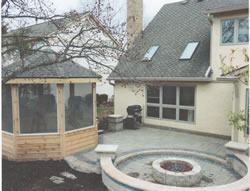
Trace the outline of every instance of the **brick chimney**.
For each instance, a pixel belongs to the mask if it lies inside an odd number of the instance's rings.
[[[134,41],[135,39],[142,30],[143,24],[143,0],[127,0],[127,33],[128,47],[130,47]]]

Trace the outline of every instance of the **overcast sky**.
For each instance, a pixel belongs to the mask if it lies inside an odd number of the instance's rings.
[[[164,4],[176,2],[181,1],[182,0],[145,0],[143,1],[144,11],[144,27],[147,25],[160,9]],[[60,13],[67,12],[71,10],[75,10],[82,11],[84,8],[84,4],[87,2],[92,2],[95,0],[50,0],[53,2],[56,9],[58,13]],[[126,17],[126,0],[110,0],[116,10],[119,10],[119,15],[125,19]]]

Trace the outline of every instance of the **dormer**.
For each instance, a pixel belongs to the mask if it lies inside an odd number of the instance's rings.
[[[249,31],[248,6],[248,1],[242,2],[244,1],[239,2],[235,1],[235,3],[231,4],[226,4],[223,6],[214,7],[207,10],[208,18],[211,23],[211,53],[210,57],[211,63],[211,67],[213,71],[213,75],[212,78],[215,79],[223,74],[223,64],[234,67],[236,66],[240,67],[249,64],[244,54],[248,54]]]

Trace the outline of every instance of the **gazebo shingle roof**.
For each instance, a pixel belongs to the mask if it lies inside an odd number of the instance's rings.
[[[21,61],[14,62],[14,63],[2,68],[2,78],[12,75],[16,78],[101,78],[101,76],[90,70],[85,68],[72,60],[62,61],[62,59],[58,58],[55,52],[49,49],[47,49],[42,52],[37,52],[25,58],[24,66]]]

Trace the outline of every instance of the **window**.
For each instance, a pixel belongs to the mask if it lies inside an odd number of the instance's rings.
[[[170,120],[181,121],[194,122],[195,120],[195,87],[183,86],[172,86],[164,85],[166,86],[158,87],[148,86],[147,89],[147,117],[151,117],[161,119],[166,119]]]
[[[152,46],[146,53],[142,59],[142,61],[151,61],[153,56],[154,56],[159,47],[160,46]]]
[[[52,133],[57,132],[57,88],[55,84],[41,84],[37,85],[19,85],[19,96],[20,118],[20,132],[24,134],[31,133]]]
[[[190,121],[190,122],[194,121],[194,110],[192,110],[180,109],[180,115],[179,120],[184,121]]]
[[[93,126],[94,122],[93,116],[93,95],[92,86],[91,82],[86,84],[65,84],[64,87],[64,93],[65,115],[65,130],[68,131],[79,129],[81,128]]]
[[[180,58],[182,60],[191,59],[191,58],[194,53],[194,52],[196,49],[199,43],[200,42],[192,42],[188,43],[188,44],[182,54]]]
[[[13,133],[13,129],[12,112],[12,102],[11,91],[11,87],[10,85],[2,84],[2,130],[11,133]]]
[[[248,23],[248,19],[240,19],[239,22],[238,37],[238,42],[248,42],[248,36],[249,32]]]
[[[176,87],[174,86],[164,86],[163,89],[163,104],[177,105],[176,104]]]
[[[248,24],[248,19],[246,18],[242,18],[244,19],[237,19],[223,20],[222,23],[221,28],[222,26],[222,33],[221,40],[222,44],[235,43],[247,43],[248,41],[248,29],[249,31]]]
[[[176,118],[176,109],[174,108],[163,108],[163,116],[162,117],[166,119],[171,119],[175,120]]]
[[[158,87],[149,86],[147,89],[147,102],[150,103],[160,103],[160,88]]]
[[[147,116],[150,117],[154,117],[159,118],[159,107],[148,106],[147,109]]]
[[[235,24],[234,20],[226,20],[222,22],[222,43],[232,43],[234,40],[234,22]]]
[[[194,106],[194,95],[195,91],[194,87],[180,87],[180,105],[187,106]]]

